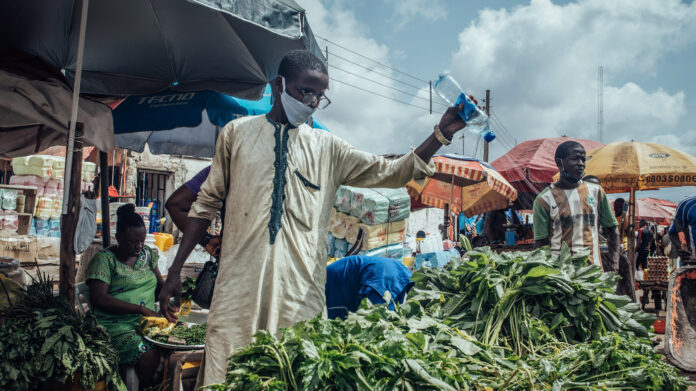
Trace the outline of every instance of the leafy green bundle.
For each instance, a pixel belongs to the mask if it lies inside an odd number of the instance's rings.
[[[536,380],[542,384],[552,385],[554,390],[568,389],[585,390],[599,389],[604,390],[623,390],[627,389],[646,390],[685,390],[689,384],[685,378],[679,376],[676,368],[666,363],[653,347],[647,338],[637,338],[629,333],[610,333],[600,337],[597,341],[560,347],[547,346],[544,355],[530,356],[527,361],[527,366],[534,368]]]
[[[364,303],[358,312],[350,314],[345,321],[316,318],[283,330],[282,337],[278,338],[266,332],[258,332],[253,343],[233,354],[229,359],[226,381],[210,388],[220,391],[243,390],[540,390],[620,390],[625,389],[648,390],[685,390],[688,382],[678,376],[675,368],[662,361],[648,340],[625,333],[610,333],[593,342],[572,345],[559,342],[544,345],[523,360],[499,348],[490,347],[476,341],[473,337],[434,318],[427,316],[417,302],[411,301],[391,312],[384,306],[371,307]]]
[[[612,293],[616,277],[586,263],[586,256],[572,257],[566,247],[557,260],[545,249],[530,252],[498,255],[485,248],[470,253],[470,261],[452,263],[445,269],[426,270],[413,276],[418,289],[408,302],[391,312],[384,306],[370,306],[365,300],[357,312],[349,314],[345,321],[316,318],[283,330],[280,339],[266,332],[258,332],[253,343],[229,356],[226,382],[211,386],[216,390],[567,390],[685,390],[690,383],[678,376],[675,368],[660,359],[647,338],[652,317],[638,311],[638,306]]]
[[[184,300],[192,300],[193,295],[193,291],[195,290],[196,283],[197,282],[190,277],[187,277],[183,283],[182,284],[182,292],[181,299]]]
[[[468,389],[476,385],[498,388],[505,380],[505,375],[515,370],[515,364],[497,356],[473,338],[426,315],[417,303],[411,301],[391,312],[385,306],[369,307],[364,303],[358,313],[351,313],[345,321],[316,318],[284,330],[280,339],[264,331],[255,335],[255,342],[230,357],[226,383],[213,386],[215,390],[414,390],[451,390]]]
[[[51,381],[64,382],[79,377],[79,387],[93,390],[95,383],[104,380],[118,388],[124,386],[118,377],[118,354],[112,346],[107,330],[99,325],[95,317],[89,313],[85,316],[77,312],[65,296],[53,296],[52,281],[40,275],[28,288],[23,300],[15,305],[8,314],[6,322],[0,326],[0,350],[3,354],[3,359],[0,363],[0,389],[22,391],[36,389],[43,383]]]
[[[188,327],[187,327],[182,324],[177,324],[168,335],[159,335],[155,337],[155,340],[166,343],[171,335],[172,336],[185,341],[187,345],[201,345],[205,343],[206,328],[206,324],[198,324]]]
[[[618,278],[612,273],[604,273],[599,266],[587,264],[587,254],[572,256],[565,245],[559,257],[553,257],[547,247],[533,251],[496,254],[487,247],[469,252],[470,260],[453,262],[442,269],[428,269],[415,273],[412,278],[417,286],[411,296],[425,307],[427,312],[453,326],[471,333],[488,345],[509,347],[521,356],[536,349],[545,343],[557,341],[573,343],[595,340],[610,331],[629,331],[638,336],[648,337],[648,328],[654,322],[654,317],[639,310],[639,305],[626,297],[613,294]]]

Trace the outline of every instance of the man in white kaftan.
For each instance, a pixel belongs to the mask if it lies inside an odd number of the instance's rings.
[[[235,240],[223,240],[218,277],[208,320],[204,385],[224,380],[228,355],[235,349],[251,343],[253,334],[260,330],[276,331],[320,314],[325,310],[325,285],[328,223],[337,188],[342,184],[361,187],[401,187],[415,176],[431,175],[433,169],[412,152],[394,161],[359,151],[326,131],[314,129],[305,124],[296,127],[277,124],[265,115],[236,119],[222,130],[209,176],[191,209],[190,217],[212,219],[226,199],[224,236]],[[287,140],[287,155],[281,153],[279,178],[270,162],[277,161],[273,139]],[[277,217],[280,223],[274,237],[268,225]],[[278,210],[273,204],[273,195],[283,200]],[[283,187],[284,191],[276,192],[277,187]]]
[[[449,109],[432,136],[420,147],[395,161],[357,150],[329,132],[312,128],[304,123],[306,115],[298,115],[304,106],[316,108],[324,98],[323,93],[328,86],[328,76],[322,64],[307,52],[291,52],[281,63],[279,77],[275,82],[276,103],[268,115],[239,118],[227,124],[219,136],[210,173],[189,213],[189,224],[159,299],[165,315],[171,319],[173,309],[167,304],[170,297],[180,295],[179,269],[193,247],[203,237],[206,224],[225,203],[225,222],[218,274],[208,320],[204,363],[198,386],[224,382],[228,356],[236,349],[251,343],[255,333],[262,330],[278,333],[280,329],[325,313],[325,295],[327,236],[330,212],[339,185],[363,187],[401,187],[411,179],[434,173],[433,165],[426,162],[442,143],[447,143],[453,134],[464,126],[454,108]],[[302,100],[298,105],[289,99]]]

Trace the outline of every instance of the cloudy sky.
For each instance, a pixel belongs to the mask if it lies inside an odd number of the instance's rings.
[[[318,114],[318,118],[336,134],[360,148],[376,153],[403,152],[418,144],[430,133],[440,115],[428,113],[429,95],[426,81],[436,79],[441,72],[450,72],[469,93],[483,98],[486,89],[491,89],[492,127],[500,137],[491,145],[491,158],[495,159],[517,143],[530,139],[564,135],[598,140],[598,66],[604,69],[604,143],[629,140],[658,142],[696,154],[696,26],[696,5],[691,1],[665,0],[581,0],[577,1],[441,0],[298,0],[307,10],[308,19],[322,47],[328,49],[331,106]],[[464,137],[445,150],[482,157],[482,146],[474,134],[463,132]],[[675,200],[694,192],[692,188],[659,191],[652,195]],[[444,107],[435,96],[433,110],[440,113]]]

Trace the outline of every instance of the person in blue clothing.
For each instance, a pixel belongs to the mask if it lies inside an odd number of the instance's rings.
[[[673,220],[669,230],[669,235],[673,246],[677,249],[682,262],[687,259],[689,263],[696,262],[696,253],[694,241],[694,237],[696,237],[696,197],[691,197],[684,200],[679,203]],[[684,235],[687,246],[683,246],[679,234],[681,231]]]
[[[414,284],[410,279],[412,273],[400,261],[389,258],[373,257],[356,255],[343,258],[327,266],[327,276],[325,289],[328,318],[345,318],[349,312],[355,312],[364,298],[368,298],[372,304],[387,304],[393,311],[395,303],[403,303],[407,293]]]

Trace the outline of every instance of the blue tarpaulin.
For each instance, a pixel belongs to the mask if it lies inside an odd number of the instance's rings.
[[[113,110],[115,142],[117,147],[142,152],[146,142],[152,153],[195,156],[202,157],[212,157],[214,153],[214,146],[218,130],[232,120],[242,116],[266,114],[271,108],[271,87],[267,85],[262,98],[256,101],[241,99],[213,91],[181,92],[172,91],[151,95],[129,97]],[[313,127],[327,130],[320,122],[314,119]]]

